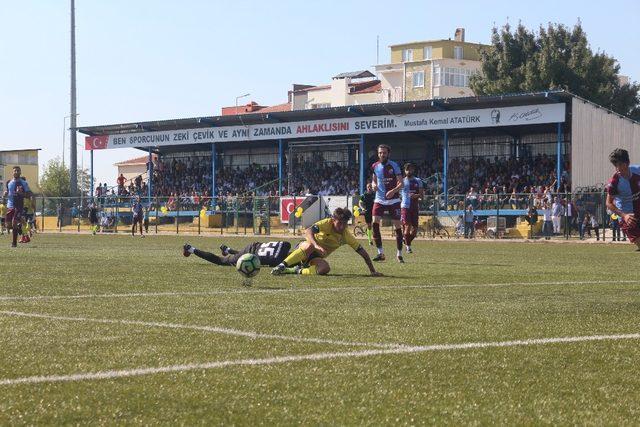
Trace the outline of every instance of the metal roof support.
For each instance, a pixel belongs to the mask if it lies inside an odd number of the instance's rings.
[[[198,124],[205,124],[213,126],[217,126],[216,122],[211,119],[207,118],[198,118],[197,121]]]
[[[148,203],[147,208],[148,210],[151,204],[152,188],[153,172],[152,153],[152,149],[150,146],[148,149],[148,162],[147,166],[148,182]]]
[[[440,102],[436,100],[432,100],[431,102],[431,106],[439,111],[448,111],[449,109]]]
[[[90,153],[90,197],[92,202],[93,202],[94,192],[94,150],[91,150]]]
[[[548,92],[544,92],[545,99],[546,98],[547,98],[557,103],[562,102],[555,94],[555,93],[547,91]]]
[[[212,168],[211,187],[212,209],[214,210],[217,205],[216,192],[216,146],[215,142],[211,144],[211,162]]]
[[[445,209],[447,209],[448,203],[448,163],[449,151],[448,153],[449,147],[448,132],[445,128],[443,131],[443,140],[444,138],[443,146],[443,192],[445,205]]]
[[[352,106],[350,106],[347,108],[347,112],[356,116],[364,117],[367,116],[362,110],[362,109],[359,110]]]
[[[276,116],[275,116],[271,113],[267,113],[265,117],[265,120],[272,121],[279,123],[283,122],[284,121],[280,118]]]
[[[284,151],[284,142],[281,138],[278,141],[278,196],[282,198],[283,192],[283,183]]]
[[[156,130],[152,128],[147,125],[137,124],[135,126],[136,129],[139,129],[146,132],[151,132]]]
[[[557,165],[556,176],[556,191],[559,191],[561,182],[562,166],[562,142],[563,138],[562,127],[562,122],[557,122],[557,139],[556,152],[557,160],[556,158]]]
[[[359,172],[360,178],[359,176],[360,186],[359,184],[360,190],[360,194],[364,194],[366,181],[365,174],[365,164],[366,160],[365,153],[365,138],[364,134],[361,134],[359,144],[359,165],[360,169]]]

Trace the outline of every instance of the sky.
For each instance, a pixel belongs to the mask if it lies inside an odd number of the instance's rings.
[[[492,27],[521,22],[530,29],[552,22],[572,26],[580,20],[593,50],[605,51],[619,61],[622,74],[630,76],[632,81],[640,81],[640,27],[640,4],[637,0],[601,2],[569,1],[458,1],[451,3],[439,1],[342,1],[156,0],[76,0],[77,82],[78,125],[83,126],[218,115],[221,107],[234,105],[237,96],[250,92],[249,99],[264,105],[284,103],[292,83],[327,84],[338,73],[371,68],[376,62],[376,36],[380,41],[380,63],[389,63],[389,44],[452,37],[457,26],[466,28],[466,41],[488,43]],[[39,159],[41,168],[51,159],[62,156],[65,119],[70,113],[70,35],[69,0],[0,0],[0,149],[42,148]],[[141,151],[128,148],[95,152],[95,182],[116,182],[115,162],[142,155]],[[77,165],[89,168],[89,154],[79,147]],[[67,134],[65,159],[69,159],[69,138]],[[78,142],[83,145],[85,136],[78,134]]]

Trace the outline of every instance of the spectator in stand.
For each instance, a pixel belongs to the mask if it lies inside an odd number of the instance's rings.
[[[62,203],[58,203],[57,207],[56,208],[57,221],[56,228],[61,229],[64,225],[64,207]]]
[[[561,220],[564,214],[564,208],[557,196],[552,205],[551,209],[552,213],[553,231],[554,234],[560,234],[561,226]]]
[[[474,210],[478,207],[478,195],[474,188],[475,187],[470,187],[470,188],[466,196],[466,203],[467,205],[471,205]]]
[[[474,224],[475,214],[473,210],[473,205],[469,204],[464,214],[464,237],[468,239],[474,237]]]
[[[612,241],[620,241],[620,234],[621,229],[618,215],[614,214],[609,211],[606,211],[609,213],[611,222],[612,236]]]
[[[121,173],[117,179],[118,191],[118,195],[123,195],[125,192],[125,187],[124,187],[126,179],[125,178],[122,173]]]
[[[534,239],[533,228],[537,223],[539,218],[538,213],[535,207],[533,206],[529,208],[528,213],[525,219],[528,224],[530,228],[529,234],[529,238]]]
[[[550,240],[553,233],[552,210],[550,206],[550,203],[546,198],[543,202],[541,211],[543,216],[543,227],[542,229],[545,240]]]

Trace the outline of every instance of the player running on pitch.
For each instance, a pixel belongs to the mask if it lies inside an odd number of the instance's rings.
[[[367,226],[366,234],[368,239],[369,245],[373,245],[372,220],[372,214],[375,196],[371,183],[367,183],[366,188],[366,192],[360,196],[359,201],[359,206],[363,215],[364,213],[365,222]]]
[[[640,252],[640,166],[636,165],[630,165],[629,154],[627,150],[617,148],[609,155],[609,159],[615,168],[615,172],[613,176],[609,181],[607,185],[607,193],[606,206],[611,212],[619,217],[622,229],[628,237],[630,242],[636,245]]]
[[[373,165],[373,188],[376,192],[373,210],[373,234],[378,253],[378,255],[372,260],[377,261],[384,261],[385,257],[382,244],[382,238],[380,230],[380,225],[383,215],[387,214],[391,217],[395,231],[397,250],[397,261],[403,264],[402,249],[403,239],[400,218],[401,220],[401,204],[399,192],[403,187],[402,173],[400,168],[397,163],[389,159],[390,149],[388,145],[382,144],[378,146],[378,155],[379,161]]]
[[[272,270],[272,274],[277,275],[282,274],[325,275],[330,271],[330,267],[326,259],[330,254],[342,245],[346,244],[352,247],[365,261],[372,276],[382,276],[382,274],[376,271],[368,254],[349,231],[347,227],[351,214],[348,209],[336,208],[331,217],[319,221],[305,231],[305,241],[300,243],[296,249],[281,263]]]
[[[290,242],[284,241],[274,241],[270,242],[255,242],[248,245],[239,251],[232,249],[225,245],[221,245],[222,257],[212,253],[200,250],[188,244],[183,245],[183,254],[186,258],[192,254],[217,265],[230,266],[235,266],[239,258],[243,255],[249,253],[256,255],[260,260],[261,265],[274,267],[281,263],[286,258],[289,253],[291,246]]]
[[[30,199],[34,203],[32,193],[26,181],[21,178],[21,169],[18,165],[13,168],[13,179],[7,182],[3,197],[7,198],[7,212],[5,222],[7,228],[11,227],[12,231],[12,242],[11,247],[17,247],[17,241],[18,231],[21,223],[25,198]]]
[[[422,179],[415,177],[415,165],[411,163],[404,164],[405,176],[403,183],[403,187],[401,191],[401,220],[403,227],[404,240],[407,253],[412,253],[411,243],[417,234],[419,218],[419,205],[424,193]]]

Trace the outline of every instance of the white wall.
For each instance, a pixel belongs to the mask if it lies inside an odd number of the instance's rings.
[[[609,154],[616,148],[623,148],[629,151],[632,164],[640,164],[640,124],[636,123],[578,98],[574,98],[572,102],[571,139],[571,150],[572,188],[606,184],[613,173],[613,168],[608,159]]]

